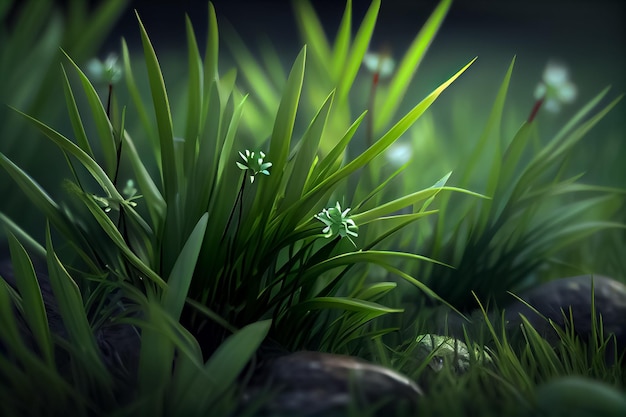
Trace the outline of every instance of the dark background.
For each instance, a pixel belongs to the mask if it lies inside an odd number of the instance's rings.
[[[497,74],[502,74],[513,56],[517,56],[517,70],[526,73],[534,84],[539,79],[546,61],[557,58],[571,66],[574,81],[578,84],[582,96],[595,93],[610,84],[618,91],[626,91],[625,39],[626,3],[622,0],[455,0],[450,11],[426,58],[425,71],[430,66],[450,68],[446,76],[474,57],[480,57],[472,70],[482,69],[485,73],[484,82],[492,83],[490,70],[497,66]],[[196,30],[198,41],[202,43],[206,28],[208,2],[204,0],[169,1],[133,0],[122,17],[103,49],[103,55],[108,50],[119,50],[119,37],[124,36],[131,47],[140,47],[136,18],[133,9],[138,11],[158,51],[185,51],[184,16],[188,12]],[[290,63],[301,46],[292,9],[292,2],[288,0],[214,0],[220,26],[230,23],[248,43],[251,49],[257,46],[255,39],[266,35]],[[395,56],[399,58],[439,2],[432,0],[382,0],[372,46],[390,46]],[[328,35],[332,39],[343,13],[346,1],[310,0],[324,24]],[[353,0],[353,32],[370,4],[370,0]]]

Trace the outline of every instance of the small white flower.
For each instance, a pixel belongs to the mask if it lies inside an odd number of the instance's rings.
[[[132,179],[128,179],[122,192],[126,197],[131,198],[135,196],[137,192],[137,188],[136,188],[133,180]]]
[[[356,247],[356,245],[350,237],[358,237],[358,228],[353,220],[348,215],[348,213],[351,209],[342,210],[339,202],[337,202],[335,207],[322,209],[324,210],[313,217],[322,222],[327,226],[322,230],[325,238],[331,238],[336,236],[345,237]]]
[[[110,53],[104,61],[102,61],[96,58],[91,59],[87,64],[87,71],[94,81],[113,84],[117,83],[122,78],[122,69],[118,61],[118,56],[114,53]]]
[[[405,164],[412,158],[413,150],[411,145],[407,143],[403,142],[396,142],[387,150],[386,155],[389,162],[395,166],[400,166]]]
[[[577,88],[569,79],[569,73],[567,67],[561,63],[553,62],[549,62],[544,71],[543,76],[543,80],[539,83],[535,89],[534,94],[535,99],[539,100],[543,99],[545,109],[551,112],[558,112],[563,104],[573,103],[577,95]]]
[[[392,57],[388,54],[384,53],[379,53],[367,52],[364,56],[363,61],[363,65],[370,71],[374,73],[378,73],[380,78],[385,78],[391,75],[395,68],[395,62]]]
[[[245,163],[236,162],[237,166],[241,169],[245,171],[249,171],[250,175],[250,182],[253,183],[255,178],[258,174],[263,174],[269,176],[270,174],[268,170],[273,164],[270,162],[264,162],[265,155],[263,151],[259,151],[259,156],[255,158],[255,152],[250,152],[249,150],[245,150],[245,156],[241,151],[239,154]]]

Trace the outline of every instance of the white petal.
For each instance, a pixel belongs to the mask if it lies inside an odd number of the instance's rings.
[[[544,108],[548,111],[553,113],[557,113],[561,110],[561,106],[558,100],[552,99],[547,99],[544,104]]]
[[[536,87],[534,91],[534,98],[537,100],[544,99],[547,91],[547,86],[543,83],[539,83]]]
[[[395,143],[390,147],[386,153],[387,159],[394,165],[400,166],[405,164],[411,159],[412,155],[412,145],[405,143]]]
[[[395,62],[391,57],[387,56],[386,56],[382,59],[382,63],[380,65],[380,77],[383,78],[390,76],[393,72],[395,68]]]
[[[363,64],[369,71],[374,72],[378,71],[378,68],[380,60],[380,55],[375,53],[367,52],[364,56],[363,60]]]
[[[570,103],[574,101],[577,95],[577,89],[574,84],[570,82],[566,82],[560,86],[557,92],[558,98],[564,103]]]
[[[543,79],[548,85],[552,85],[556,86],[567,82],[568,78],[568,70],[566,66],[562,64],[555,62],[549,62],[544,72]]]

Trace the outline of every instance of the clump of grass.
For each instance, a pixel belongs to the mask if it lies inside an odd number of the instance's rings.
[[[215,9],[210,5],[206,49],[202,58],[190,19],[186,21],[188,48],[188,81],[186,97],[186,120],[182,126],[174,126],[168,91],[155,50],[140,19],[139,24],[151,99],[144,102],[125,41],[121,41],[125,84],[132,102],[120,108],[116,103],[121,84],[102,98],[87,75],[67,53],[61,76],[73,137],[65,136],[37,118],[15,110],[60,149],[71,174],[64,184],[68,197],[62,201],[52,198],[37,181],[2,153],[0,163],[47,220],[45,247],[6,216],[1,217],[15,248],[22,245],[47,260],[55,297],[69,334],[67,341],[43,329],[42,350],[58,346],[69,354],[73,366],[67,379],[53,363],[30,352],[17,356],[17,364],[5,361],[0,369],[5,376],[19,375],[7,390],[22,389],[36,369],[45,369],[51,378],[45,383],[67,391],[53,393],[60,411],[78,397],[86,399],[78,408],[78,414],[104,413],[117,407],[111,373],[105,368],[94,335],[94,322],[118,320],[141,330],[138,370],[127,412],[157,415],[179,412],[192,415],[231,408],[238,389],[234,381],[267,334],[291,350],[304,347],[346,352],[350,343],[369,335],[365,326],[377,317],[402,311],[376,302],[385,293],[393,289],[393,283],[366,284],[353,267],[366,262],[382,267],[439,300],[424,284],[394,266],[400,261],[436,262],[422,255],[375,249],[382,241],[404,227],[436,212],[426,208],[441,193],[466,190],[445,187],[449,173],[430,187],[386,200],[379,197],[386,180],[352,196],[346,192],[346,183],[395,142],[472,63],[466,65],[380,134],[373,144],[350,160],[345,152],[365,117],[365,111],[339,130],[328,130],[329,121],[338,118],[334,103],[350,90],[370,37],[380,2],[374,1],[351,52],[342,49],[335,57],[340,76],[310,113],[300,106],[308,50],[305,46],[297,56],[285,82],[268,142],[243,137],[238,126],[245,120],[248,97],[235,88],[236,72],[218,72],[219,39]],[[24,297],[35,297],[37,289],[12,291],[3,281],[4,321],[15,323],[8,299],[20,306]],[[124,296],[120,303],[134,313],[119,316],[104,308],[107,297],[119,290]],[[15,251],[19,280],[36,281],[23,250]],[[149,154],[140,153],[129,131],[139,124],[148,140]],[[2,337],[12,356],[23,347],[15,330]],[[311,119],[302,136],[293,132],[297,112]],[[17,397],[6,409],[17,410],[29,404]],[[45,315],[39,314],[32,324],[46,330]],[[342,31],[349,29],[351,9],[349,1]],[[79,110],[77,94],[86,98],[86,107]],[[121,176],[131,166],[131,184]],[[348,292],[343,292],[346,281],[355,279]],[[421,208],[399,215],[407,206]],[[421,36],[426,39],[435,35],[432,29]],[[251,140],[256,153],[246,151]],[[400,86],[408,84],[408,77],[401,77]],[[133,111],[139,122],[127,117]],[[245,153],[245,170],[239,157]],[[78,352],[70,346],[85,346]],[[37,412],[43,404],[31,406]]]
[[[234,34],[229,41],[240,67],[222,73],[219,64],[219,35],[215,10],[210,4],[206,49],[201,53],[190,18],[186,20],[188,69],[183,123],[176,123],[158,56],[140,19],[139,24],[149,91],[145,99],[128,46],[122,41],[124,84],[100,98],[92,80],[67,53],[61,76],[73,135],[63,135],[39,119],[19,110],[22,116],[60,149],[69,169],[65,199],[54,198],[9,157],[0,153],[0,164],[46,218],[44,246],[4,214],[0,218],[6,228],[18,284],[16,289],[0,278],[0,344],[7,354],[0,363],[2,414],[60,414],[71,404],[78,414],[225,415],[235,410],[242,385],[238,378],[268,335],[288,350],[305,348],[363,356],[419,379],[429,362],[413,360],[418,334],[429,333],[429,303],[413,295],[420,292],[439,303],[465,307],[473,288],[481,299],[515,285],[548,260],[547,255],[595,231],[622,225],[596,219],[580,221],[582,212],[600,207],[610,214],[608,201],[620,195],[618,190],[581,184],[578,177],[565,177],[562,169],[572,148],[618,101],[591,113],[607,92],[591,100],[554,138],[543,145],[535,121],[526,122],[510,141],[500,137],[500,125],[513,66],[509,67],[476,150],[453,175],[425,168],[422,177],[432,178],[433,185],[421,190],[410,177],[409,162],[390,171],[381,156],[425,114],[435,101],[472,63],[465,65],[402,116],[395,115],[410,82],[452,2],[442,0],[383,86],[375,73],[373,94],[359,106],[373,109],[352,113],[350,94],[370,43],[381,1],[374,0],[352,39],[352,4],[349,0],[335,40],[330,44],[308,2],[297,2],[296,13],[306,44],[285,76],[270,58],[267,71],[258,66]],[[465,342],[470,347],[470,371],[461,375],[442,374],[432,380],[421,408],[429,414],[536,412],[536,385],[558,376],[580,374],[623,385],[622,357],[611,367],[601,360],[611,343],[600,332],[590,346],[579,342],[569,328],[561,332],[556,350],[527,325],[520,348],[486,318],[486,328],[466,333]],[[126,324],[141,331],[138,368],[126,398],[120,398],[94,333],[102,322]],[[45,257],[67,338],[50,329],[31,256]],[[33,332],[35,349],[22,339],[18,316]],[[71,358],[69,369],[61,369],[52,356],[56,348]],[[559,195],[600,194],[564,205]],[[120,108],[116,95],[125,88],[130,102]],[[494,365],[477,360],[486,345]],[[297,129],[296,118],[307,121],[304,129]],[[478,184],[483,195],[465,190]],[[77,95],[87,99],[79,111]],[[277,88],[266,88],[269,76]]]
[[[524,122],[512,138],[503,138],[500,127],[513,68],[513,60],[504,78],[483,131],[472,153],[458,164],[451,179],[463,187],[471,187],[491,198],[481,200],[461,201],[450,195],[443,196],[435,205],[440,211],[437,220],[431,228],[425,227],[411,231],[419,236],[409,241],[405,238],[403,248],[413,247],[416,252],[430,248],[437,258],[453,265],[455,269],[441,268],[435,265],[415,265],[412,274],[426,276],[429,286],[458,308],[467,310],[475,307],[470,296],[472,290],[482,298],[494,297],[500,304],[507,290],[517,291],[535,282],[544,269],[560,270],[559,255],[576,249],[591,235],[601,231],[624,228],[617,210],[623,202],[624,189],[588,184],[582,181],[583,173],[568,176],[568,161],[575,148],[589,131],[621,100],[621,95],[594,112],[594,108],[601,105],[609,90],[605,89],[581,108],[567,124],[548,141],[543,141],[536,121]],[[570,264],[570,271],[589,273],[583,264]]]

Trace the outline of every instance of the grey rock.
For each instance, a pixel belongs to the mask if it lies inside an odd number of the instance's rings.
[[[254,376],[244,396],[244,405],[252,403],[260,398],[265,400],[257,415],[286,416],[343,416],[351,409],[365,407],[369,410],[373,408],[377,410],[377,415],[388,416],[415,411],[418,399],[423,393],[419,386],[408,378],[387,368],[369,363],[354,357],[316,352],[302,351],[279,357],[267,362]]]
[[[569,311],[571,307],[574,329],[577,335],[586,340],[592,335],[592,323],[601,316],[605,335],[614,334],[616,338],[618,349],[622,352],[626,347],[626,285],[607,277],[595,275],[584,275],[554,280],[524,292],[519,295],[524,302],[516,300],[505,309],[505,317],[508,328],[515,329],[522,324],[521,316],[525,316],[535,330],[549,341],[554,342],[558,336],[546,318],[552,321],[563,329],[566,325],[566,316],[569,323]],[[592,281],[595,307],[596,318],[592,316]]]
[[[470,355],[470,351],[465,342],[451,337],[433,334],[418,335],[416,341],[417,345],[416,356],[419,362],[428,360],[428,368],[435,372],[439,372],[445,368],[449,368],[453,372],[457,374],[462,374],[468,371],[472,363],[472,358],[481,363],[488,363],[492,362],[491,356],[484,347],[474,346],[472,355]]]
[[[553,345],[558,339],[558,335],[548,320],[563,329],[569,324],[569,312],[571,308],[575,333],[584,341],[588,341],[592,335],[592,323],[601,317],[605,338],[612,334],[617,341],[618,354],[626,350],[626,285],[613,279],[597,275],[584,275],[553,280],[516,294],[520,299],[510,296],[510,303],[504,306],[504,325],[512,337],[518,337],[522,326],[522,316],[524,316],[536,331]],[[476,310],[470,314],[468,321],[455,314],[445,312],[437,316],[437,331],[460,339],[464,338],[464,328],[471,333],[484,325],[484,317],[482,311]],[[502,319],[498,313],[488,312],[489,321],[499,330]],[[594,304],[596,317],[592,317],[592,280],[594,288]]]

